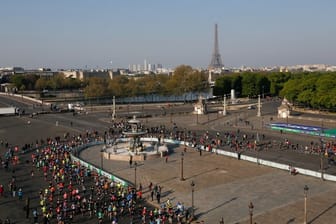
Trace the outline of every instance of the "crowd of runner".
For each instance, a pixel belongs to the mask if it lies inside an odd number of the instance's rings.
[[[123,136],[122,132],[127,126],[126,120],[114,124],[111,128],[100,137],[96,131],[91,132],[87,131],[85,134],[72,136],[66,132],[64,136],[65,141],[58,137],[37,141],[23,145],[20,151],[17,147],[12,147],[1,141],[2,146],[8,148],[4,156],[0,158],[1,167],[7,171],[11,165],[13,168],[19,163],[19,154],[36,148],[31,155],[31,169],[30,174],[33,181],[36,172],[43,173],[46,188],[41,188],[39,194],[39,208],[32,208],[34,223],[49,223],[53,220],[57,220],[57,223],[71,223],[72,219],[89,218],[96,219],[98,223],[117,223],[121,220],[126,220],[130,223],[180,223],[187,222],[190,217],[189,210],[185,208],[183,204],[179,202],[174,206],[170,200],[164,202],[160,201],[161,187],[151,183],[146,190],[149,194],[152,201],[156,201],[158,207],[148,207],[142,198],[144,193],[141,184],[137,190],[130,185],[124,186],[120,183],[107,179],[96,172],[82,166],[70,159],[73,148],[91,141],[107,141],[107,139],[115,139]],[[150,127],[140,127],[147,131],[147,137],[155,137],[159,139],[168,138],[175,140],[187,142],[193,147],[206,150],[211,152],[213,148],[225,149],[239,152],[243,150],[267,150],[274,147],[274,141],[267,140],[264,134],[259,135],[243,133],[239,130],[232,132],[199,132],[180,129],[175,124],[171,131],[164,126]],[[312,142],[306,146],[295,144],[284,138],[275,148],[298,150],[303,148],[306,153],[317,153],[334,152],[336,148],[335,142],[329,141]],[[8,184],[8,190],[11,196],[22,200],[24,193],[24,189],[17,185],[15,174]],[[5,188],[4,183],[0,183],[0,197],[4,196]]]
[[[155,199],[157,207],[147,205],[142,197],[144,192],[140,183],[138,190],[131,185],[123,185],[119,182],[114,181],[98,174],[97,170],[92,170],[82,166],[78,163],[71,160],[71,155],[73,148],[91,141],[102,141],[105,137],[100,137],[97,132],[90,133],[88,132],[84,135],[72,136],[66,135],[67,140],[61,142],[59,136],[53,139],[49,138],[45,141],[36,141],[35,147],[37,147],[31,154],[31,169],[30,174],[33,181],[37,173],[42,173],[45,181],[45,187],[40,189],[38,193],[39,199],[39,207],[30,208],[35,223],[56,223],[70,223],[74,220],[87,219],[96,219],[98,223],[117,223],[121,220],[130,223],[148,223],[152,224],[165,223],[186,223],[189,217],[189,213],[179,201],[175,206],[169,199],[163,202],[160,201],[161,188],[159,185],[150,183],[146,191],[151,195],[152,201]],[[10,146],[5,155],[5,160],[0,159],[4,169],[14,168],[19,156],[22,151],[16,151]],[[16,197],[21,201],[24,192],[21,188],[17,189],[16,179],[14,175],[12,179],[8,184],[8,191],[11,196]],[[5,188],[0,184],[0,196],[4,196]],[[33,148],[25,147],[23,151],[28,151]]]

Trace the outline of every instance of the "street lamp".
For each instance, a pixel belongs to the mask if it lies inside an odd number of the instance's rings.
[[[320,162],[321,176],[321,180],[324,180],[324,163],[323,156],[324,158],[323,145],[320,153]]]
[[[184,154],[185,153],[181,152],[181,168],[180,173],[181,171],[180,176],[180,180],[183,181],[185,180],[183,176],[183,166]]]
[[[305,185],[304,190],[304,224],[307,224],[307,194],[309,189],[307,185]]]
[[[173,118],[172,120],[173,113],[172,108],[173,110],[172,105],[168,106],[170,107],[170,123],[173,123]]]
[[[250,220],[250,224],[252,224],[253,220],[253,210],[254,206],[252,202],[250,202],[248,206],[249,210]]]
[[[104,149],[105,148],[101,149],[100,153],[101,151],[101,168],[103,171],[104,168],[103,167],[104,163],[103,165],[104,159]]]
[[[194,181],[191,181],[190,186],[191,184],[192,194],[192,205],[191,218],[194,219],[194,189],[195,185]]]
[[[134,172],[135,170],[134,177],[134,184],[136,190],[137,188],[137,172],[136,174],[137,170],[137,165],[138,165],[136,161],[135,160],[134,167]]]

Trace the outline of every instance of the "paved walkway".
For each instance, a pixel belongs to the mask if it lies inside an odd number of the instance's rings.
[[[242,161],[204,152],[201,157],[198,152],[190,148],[184,157],[184,173],[185,181],[180,181],[181,146],[169,157],[168,164],[162,158],[155,160],[146,160],[137,167],[137,183],[147,187],[150,181],[163,187],[163,194],[162,201],[171,199],[175,205],[179,200],[187,206],[191,206],[191,181],[195,181],[195,212],[199,221],[203,220],[207,223],[218,223],[222,216],[226,223],[245,223],[248,218],[248,204],[251,200],[255,206],[254,211],[257,223],[287,223],[292,220],[294,224],[302,222],[303,210],[303,185],[309,185],[309,198],[315,198],[308,200],[310,220],[315,219],[314,223],[326,223],[322,221],[332,217],[328,214],[336,214],[336,209],[332,207],[318,218],[318,215],[332,205],[333,198],[327,197],[334,193],[335,184],[331,182],[323,182],[318,179],[300,175],[292,176],[287,172]],[[128,162],[113,161],[103,160],[105,169],[132,182],[135,180],[135,168],[130,168]],[[90,162],[100,166],[100,157],[99,153],[101,146],[97,146],[81,152],[81,156]],[[321,202],[324,206],[318,206]]]

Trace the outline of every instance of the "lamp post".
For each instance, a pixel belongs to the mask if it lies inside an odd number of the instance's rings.
[[[101,149],[100,153],[101,152],[100,156],[101,154],[101,168],[103,171],[103,167],[104,163],[103,165],[104,159],[104,149],[105,148]]]
[[[253,210],[254,206],[252,202],[250,202],[248,206],[249,210],[250,222],[250,224],[252,224],[253,220]]]
[[[261,102],[260,95],[258,95],[258,103],[257,110],[258,108],[257,113],[257,117],[260,117],[261,115]]]
[[[307,185],[305,185],[304,190],[304,224],[307,224],[307,194],[309,189]]]
[[[192,205],[191,218],[194,219],[194,189],[195,185],[194,181],[191,181],[190,186],[191,184],[192,196]]]
[[[181,152],[181,165],[180,176],[180,180],[183,181],[185,180],[183,174],[183,166],[184,154],[185,153]]]
[[[115,100],[115,96],[113,96],[112,112],[112,124],[115,120],[116,116],[116,109]]]
[[[320,162],[321,176],[321,180],[324,180],[324,163],[323,156],[324,158],[323,146],[322,149],[320,153]]]
[[[172,108],[173,110],[172,105],[168,106],[170,107],[170,123],[173,123],[173,118],[172,120],[173,113]]]
[[[227,113],[226,108],[226,95],[224,95],[223,100],[223,116],[226,116]]]
[[[137,165],[138,165],[136,161],[135,160],[134,167],[134,172],[135,170],[134,175],[134,184],[136,190],[137,188]]]

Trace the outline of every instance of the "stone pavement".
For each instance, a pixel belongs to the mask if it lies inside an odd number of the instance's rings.
[[[195,183],[194,201],[198,220],[207,223],[218,223],[223,216],[225,223],[246,223],[248,219],[248,205],[251,200],[254,204],[255,222],[260,223],[302,223],[303,211],[303,189],[304,185],[309,185],[309,216],[313,223],[324,223],[336,213],[336,208],[331,208],[324,212],[328,207],[333,205],[333,197],[327,197],[334,193],[335,184],[331,182],[323,182],[317,179],[300,175],[292,176],[287,172],[242,161],[205,152],[201,156],[190,147],[184,157],[184,175],[185,181],[180,181],[180,170],[181,158],[180,154],[182,147],[174,148],[175,152],[171,155],[167,164],[163,158],[155,160],[148,160],[141,162],[137,168],[137,184],[141,183],[145,190],[149,183],[157,184],[163,187],[162,202],[169,198],[175,205],[179,200],[187,206],[191,206],[191,180]],[[135,168],[130,168],[128,162],[104,160],[103,168],[134,183],[135,175]],[[100,145],[81,152],[81,157],[100,167]]]
[[[310,189],[308,193],[308,220],[312,223],[333,223],[333,218],[336,217],[334,183],[299,175],[291,176],[286,172],[246,162],[205,153],[200,157],[198,153],[189,149],[184,158],[184,173],[185,181],[180,181],[180,154],[181,148],[176,148],[176,153],[170,156],[167,165],[163,159],[146,161],[137,168],[138,180],[145,187],[151,181],[162,186],[165,193],[163,200],[169,197],[176,203],[178,199],[187,206],[191,206],[191,179],[195,182],[195,214],[206,223],[218,223],[223,216],[225,223],[248,223],[248,204],[251,200],[254,204],[254,221],[258,223],[302,223],[303,217],[303,187],[307,184]],[[55,126],[55,119],[60,119],[60,115],[44,115],[34,120],[24,117],[20,118],[14,117],[2,117],[0,124],[0,139],[4,139],[12,144],[32,143],[38,139],[63,135],[65,131],[74,132],[80,123],[81,133],[89,123],[90,116],[83,118],[69,116],[66,121],[76,119],[76,128],[67,128],[63,125]],[[172,128],[174,123],[183,128],[203,131],[208,130],[214,131],[237,130],[238,127],[247,132],[248,127],[242,127],[226,126],[227,122],[235,123],[235,116],[230,116],[222,118],[215,114],[211,114],[208,119],[207,115],[198,117],[201,124],[197,124],[195,115],[183,116],[173,116],[170,123],[170,117],[157,117],[142,121],[147,125],[157,125],[166,124],[167,128]],[[23,204],[14,200],[5,200],[0,201],[0,218],[4,219],[8,215],[15,217],[24,216]],[[105,161],[104,167],[125,178],[134,181],[134,168],[130,169],[128,162]],[[33,182],[24,176],[29,170],[22,169],[17,171],[17,175],[23,177],[22,182],[26,187],[27,192],[32,192],[39,189],[39,182]],[[89,158],[94,160],[100,166],[99,148],[84,151],[82,155],[88,154]],[[312,138],[305,136],[285,135],[300,141],[309,141],[316,138]],[[1,172],[0,181],[6,183],[11,177],[11,173],[5,174]],[[260,118],[251,118],[255,128],[253,131],[259,130]],[[282,138],[271,132],[264,130],[267,135]],[[31,124],[27,125],[27,120],[32,120]],[[5,149],[0,147],[1,154]],[[28,223],[23,220],[19,223]]]
[[[303,187],[307,184],[310,188],[308,195],[308,223],[330,223],[336,212],[334,191],[335,183],[322,181],[314,178],[299,175],[291,177],[287,172],[260,166],[243,161],[239,161],[210,154],[206,156],[199,157],[198,153],[194,152],[194,157],[189,161],[185,158],[185,173],[188,183],[179,181],[180,163],[179,148],[176,154],[170,157],[171,165],[165,164],[162,160],[155,165],[153,161],[147,161],[138,169],[143,169],[142,176],[144,184],[149,181],[161,183],[169,193],[168,197],[181,201],[190,206],[191,202],[191,192],[190,181],[194,180],[196,184],[195,195],[196,215],[207,223],[218,223],[223,216],[225,223],[249,223],[248,204],[251,200],[254,204],[254,222],[259,223],[303,223]],[[274,132],[266,129],[262,126],[261,119],[253,116],[248,118],[254,128],[240,124],[235,125],[236,121],[236,115],[222,117],[216,114],[195,116],[197,115],[165,117],[159,117],[148,119],[143,119],[143,123],[149,126],[164,125],[168,128],[172,128],[175,124],[181,129],[205,131],[235,131],[240,128],[243,132],[254,133],[258,132],[277,140],[282,141],[287,138],[300,144],[308,144],[312,141],[319,141],[318,137],[283,133],[280,137],[279,132]],[[319,169],[319,160],[317,156],[288,151],[280,151],[276,150],[260,155],[281,162],[289,162],[315,170]],[[134,172],[125,165],[113,161],[114,165],[124,167],[120,170],[114,172],[133,182],[134,178]],[[291,119],[290,122],[312,125],[320,125],[313,121]],[[263,117],[264,122],[269,121],[272,116],[274,121],[285,122],[269,114]],[[334,173],[335,169],[331,167],[328,172]],[[229,161],[235,165],[230,170]],[[248,175],[239,176],[243,173]],[[219,159],[218,163],[214,162]]]

